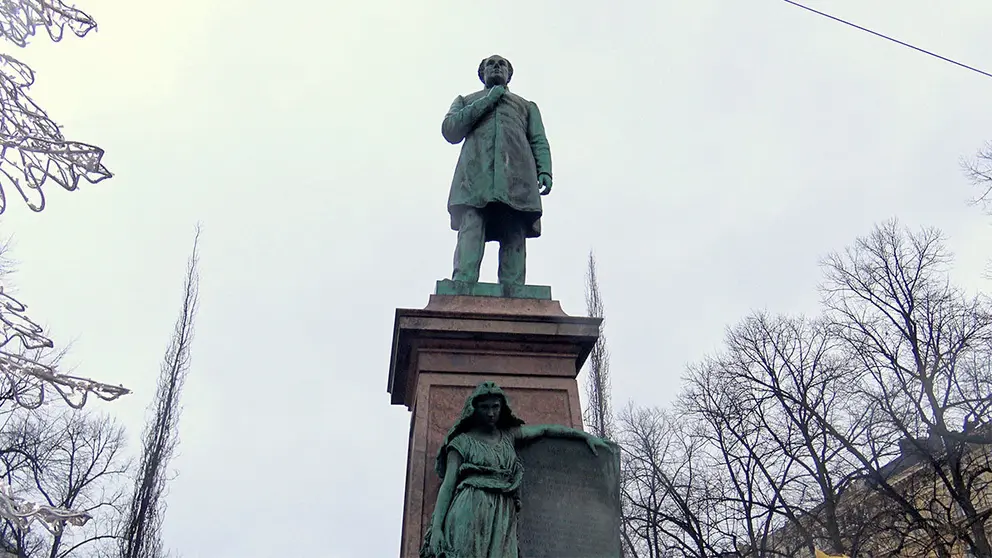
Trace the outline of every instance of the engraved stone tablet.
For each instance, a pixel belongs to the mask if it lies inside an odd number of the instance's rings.
[[[518,523],[519,558],[621,558],[620,523],[619,449],[612,452],[600,450],[598,456],[594,456],[584,441],[563,439],[543,438],[519,449],[519,453],[525,469],[523,484],[520,491],[522,506]]]

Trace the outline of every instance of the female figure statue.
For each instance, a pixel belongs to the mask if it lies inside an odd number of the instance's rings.
[[[584,440],[595,455],[599,448],[612,450],[606,441],[579,430],[555,425],[527,426],[513,413],[502,390],[493,382],[481,383],[466,401],[461,416],[448,433],[438,453],[435,469],[442,480],[432,519],[420,552],[421,558],[517,558],[517,514],[521,508],[518,493],[524,471],[516,452],[516,445],[545,436]]]

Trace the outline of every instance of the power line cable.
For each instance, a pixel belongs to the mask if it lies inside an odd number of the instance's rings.
[[[876,36],[898,44],[947,62],[983,75],[992,78],[992,73],[987,72],[982,70],[940,55],[928,50],[913,45],[888,36],[845,20],[817,10],[804,5],[792,0],[783,0],[784,2],[827,18],[866,32]]]

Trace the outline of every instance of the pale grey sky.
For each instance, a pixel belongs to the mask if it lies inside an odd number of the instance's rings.
[[[556,188],[545,201],[544,236],[529,243],[529,283],[550,285],[568,313],[583,314],[583,278],[589,249],[596,251],[608,317],[615,403],[666,404],[676,392],[684,365],[719,345],[725,328],[754,307],[782,313],[816,310],[819,258],[894,215],[910,226],[940,226],[957,256],[956,278],[970,288],[989,288],[980,273],[991,254],[988,217],[964,203],[972,193],[957,164],[992,137],[991,80],[773,0],[666,2],[521,1],[475,2],[184,0],[155,4],[118,0],[79,0],[101,27],[89,37],[53,45],[42,40],[15,54],[37,69],[34,95],[73,139],[102,145],[115,178],[72,194],[49,189],[46,212],[35,215],[11,198],[0,232],[14,235],[20,297],[61,342],[76,340],[70,359],[81,374],[130,387],[135,393],[104,408],[125,421],[136,444],[180,300],[182,275],[196,220],[202,221],[202,305],[181,427],[182,440],[168,499],[165,542],[188,558],[389,557],[398,553],[409,414],[391,405],[385,391],[394,309],[424,306],[436,280],[449,275],[455,234],[448,229],[445,201],[458,150],[440,138],[440,121],[454,96],[478,89],[475,67],[488,54],[501,53],[514,63],[513,90],[540,105],[552,149]],[[988,34],[992,3],[978,0],[937,3],[921,0],[810,0],[809,4],[992,71]],[[495,280],[494,253],[484,263],[483,280]]]

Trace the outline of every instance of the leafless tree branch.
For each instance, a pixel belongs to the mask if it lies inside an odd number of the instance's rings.
[[[987,209],[991,208],[989,204],[992,200],[992,142],[988,142],[979,150],[974,157],[962,160],[962,167],[965,174],[972,184],[978,189],[978,193],[971,201],[971,203],[982,205]]]

